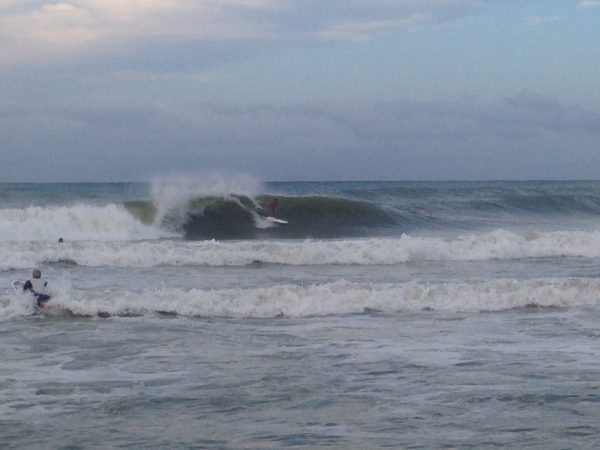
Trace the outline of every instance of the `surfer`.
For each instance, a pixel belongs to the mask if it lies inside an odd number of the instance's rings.
[[[38,306],[44,308],[46,304],[50,299],[50,293],[48,287],[48,283],[41,278],[41,271],[38,269],[34,269],[32,273],[32,280],[27,280],[23,286],[23,291],[30,291],[36,299]]]
[[[278,199],[275,197],[269,202],[268,207],[268,211],[271,216],[276,217],[279,211],[279,204]]]

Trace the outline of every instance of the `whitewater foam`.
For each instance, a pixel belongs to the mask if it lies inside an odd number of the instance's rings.
[[[5,256],[0,263],[0,270],[29,268],[42,263],[67,261],[86,266],[138,267],[199,265],[212,266],[243,266],[260,262],[270,264],[295,265],[389,265],[428,261],[480,261],[554,257],[600,257],[600,232],[553,232],[520,234],[506,231],[497,231],[491,233],[467,235],[453,239],[415,237],[404,235],[398,238],[381,238],[334,240],[277,241],[273,240],[253,241],[189,241],[166,239],[162,240],[119,242],[86,241],[58,243],[54,242],[0,242],[0,252]],[[129,233],[121,233],[121,237],[135,235],[145,232],[155,236],[160,234],[157,230],[134,222]],[[94,234],[102,231],[94,230],[82,234]]]
[[[16,317],[33,315],[36,311],[35,304],[31,295],[27,293],[17,294],[11,292],[4,297],[0,296],[0,320],[7,320]]]
[[[112,204],[101,206],[79,204],[75,205],[40,207],[33,206],[23,209],[0,209],[0,242],[10,242],[55,241],[61,236],[67,241],[82,240],[109,241],[124,241],[152,239],[174,235],[163,230],[143,224],[126,211],[123,206]]]
[[[182,225],[187,215],[190,201],[194,199],[208,196],[225,197],[235,194],[253,197],[260,191],[261,183],[253,178],[246,175],[238,175],[215,172],[193,174],[172,174],[166,177],[157,177],[151,184],[151,192],[153,203],[156,209],[155,224],[161,224],[167,215],[176,222],[175,225]]]
[[[413,282],[394,284],[357,283],[342,281],[318,285],[303,286],[291,284],[260,288],[209,290],[156,289],[139,292],[123,291],[64,291],[51,300],[54,306],[78,315],[140,315],[156,313],[167,313],[186,316],[248,318],[275,317],[301,317],[355,314],[369,312],[393,313],[407,311],[435,310],[453,312],[499,311],[528,307],[584,307],[600,305],[600,281],[583,279],[535,279],[529,280],[501,279],[489,281],[433,283]],[[4,318],[9,312],[14,315],[16,300],[11,299],[8,306],[0,307]],[[22,309],[21,314],[30,313],[28,309]]]

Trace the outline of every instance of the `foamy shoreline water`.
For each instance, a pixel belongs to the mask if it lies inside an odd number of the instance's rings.
[[[502,313],[452,314],[432,312],[291,319],[230,320],[162,317],[87,319],[34,318],[2,325],[3,380],[0,389],[0,443],[4,448],[65,447],[148,447],[237,449],[282,447],[307,448],[461,447],[484,448],[489,446],[513,448],[544,446],[593,448],[598,440],[597,376],[598,372],[597,311],[572,309],[568,312],[555,310],[513,311]]]

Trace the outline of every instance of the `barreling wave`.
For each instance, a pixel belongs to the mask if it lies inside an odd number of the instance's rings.
[[[473,261],[512,260],[528,258],[569,257],[600,258],[600,232],[546,232],[522,234],[500,230],[491,233],[473,234],[451,239],[416,237],[405,235],[395,238],[344,239],[336,240],[310,240],[208,241],[158,240],[135,242],[67,242],[63,244],[39,242],[22,243],[16,242],[0,242],[0,252],[4,257],[0,264],[2,270],[29,268],[41,264],[52,263],[98,267],[211,266],[242,266],[260,263],[297,266],[304,265],[391,265],[427,261]]]
[[[252,318],[285,317],[303,317],[371,313],[390,313],[429,310],[456,312],[504,311],[514,309],[536,307],[587,307],[600,305],[600,279],[539,279],[527,280],[501,279],[490,281],[428,283],[415,281],[398,284],[355,283],[343,281],[309,286],[289,284],[258,288],[209,290],[163,288],[140,292],[122,291],[89,291],[67,290],[56,295],[52,300],[55,310],[83,316],[122,316],[156,314],[170,314],[195,317]],[[0,300],[0,317],[31,314],[33,310],[32,302],[24,302],[22,295],[13,295]]]
[[[381,236],[397,236],[402,233],[461,232],[488,231],[495,228],[516,229],[535,223],[546,225],[543,229],[574,229],[579,222],[585,226],[600,215],[600,186],[593,183],[506,183],[498,182],[476,183],[410,183],[363,182],[357,183],[329,183],[322,190],[328,194],[315,195],[319,185],[310,189],[284,184],[282,188],[297,192],[278,195],[280,207],[277,216],[290,222],[286,225],[277,225],[264,219],[266,213],[265,206],[272,197],[256,194],[257,186],[241,186],[239,190],[227,190],[239,187],[230,183],[225,186],[216,184],[212,190],[205,186],[160,185],[152,195],[153,200],[125,201],[108,197],[103,199],[108,204],[52,204],[0,210],[0,241],[52,241],[61,237],[69,241],[129,241],[175,237],[181,237],[187,240],[236,239],[339,238]],[[241,196],[223,192],[243,192]]]
[[[187,203],[183,212],[180,205],[172,210],[164,212],[158,217],[159,208],[151,202],[126,202],[124,206],[134,217],[147,224],[153,223],[170,230],[182,233],[187,240],[228,239],[247,239],[271,237],[278,238],[305,238],[358,236],[367,234],[366,229],[380,228],[395,225],[396,219],[376,205],[366,202],[333,197],[321,196],[278,197],[280,207],[277,215],[289,222],[284,226],[276,225],[264,219],[268,210],[262,206],[270,199],[261,195],[255,199],[247,196],[228,195],[220,197],[212,196],[194,198]]]

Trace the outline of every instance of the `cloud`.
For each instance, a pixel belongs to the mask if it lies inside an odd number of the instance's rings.
[[[88,11],[82,9],[66,3],[51,5],[45,5],[34,11],[14,16],[7,17],[3,15],[0,19],[0,26],[3,42],[0,46],[0,64],[6,64],[14,62],[24,62],[34,55],[39,58],[48,51],[52,52],[54,57],[71,53],[88,45],[96,38],[92,25],[93,20]]]
[[[120,69],[128,69],[127,60],[132,54],[151,65],[162,58],[160,52],[184,47],[198,51],[201,57],[206,49],[215,45],[223,48],[229,46],[292,45],[330,40],[364,40],[385,29],[413,28],[462,17],[476,9],[480,2],[473,0],[372,0],[368,2],[356,0],[205,0],[65,0],[53,3],[40,0],[16,1],[0,0],[0,67],[8,67],[18,64],[31,65],[61,63],[75,61],[81,64],[92,61],[96,56]],[[179,51],[183,60],[189,59],[192,51]]]
[[[582,0],[581,5],[583,7],[591,7],[600,6],[600,0]]]
[[[137,109],[118,107],[66,108],[35,105],[4,107],[0,110],[0,175],[4,180],[25,181],[99,181],[148,179],[155,174],[191,170],[223,170],[248,173],[264,179],[394,179],[595,178],[600,159],[596,148],[600,137],[600,111],[581,108],[529,92],[524,92],[492,105],[473,101],[435,102],[402,101],[361,103],[317,103],[286,106],[235,106],[198,105],[194,107]]]
[[[139,46],[150,47],[161,42],[177,41],[178,45],[184,45],[186,41],[203,40],[234,39],[238,37],[247,37],[253,33],[247,24],[235,17],[242,13],[238,11],[259,7],[262,2],[222,0],[218,5],[210,1],[196,2],[185,0],[72,0],[54,4],[34,4],[28,9],[10,9],[0,14],[0,28],[2,35],[0,47],[0,64],[5,65],[22,63],[37,64],[85,57],[88,52],[104,55],[111,54],[124,59],[130,54],[136,52]],[[238,10],[227,17],[220,18],[228,8]]]
[[[365,40],[372,36],[374,33],[388,29],[399,28],[416,28],[425,25],[430,22],[430,17],[424,14],[419,14],[415,14],[402,20],[388,20],[364,21],[357,21],[346,23],[332,25],[320,31],[315,33],[315,35],[326,39],[338,39],[354,41],[360,41]]]
[[[530,25],[535,26],[542,25],[547,23],[556,22],[564,19],[560,16],[532,16],[527,19],[527,23]]]

